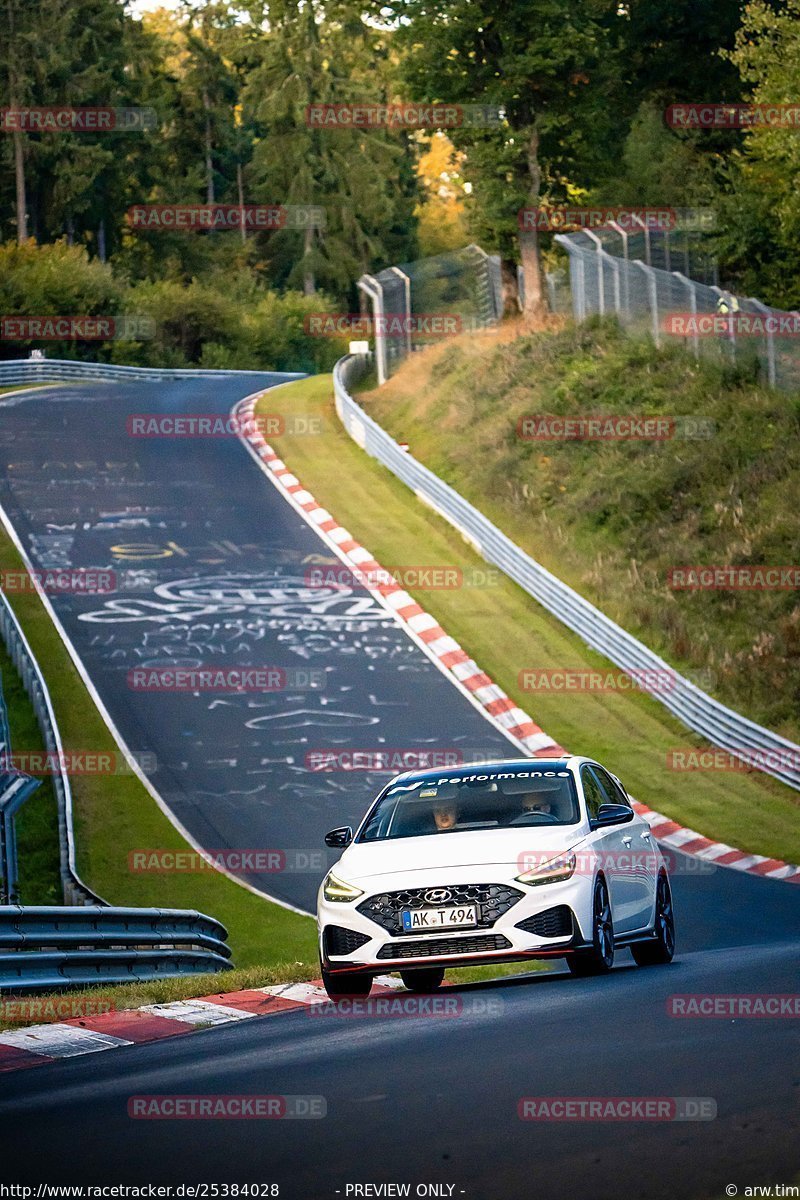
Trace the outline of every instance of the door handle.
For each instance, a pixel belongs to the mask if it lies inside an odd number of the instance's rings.
[[[643,832],[640,836],[642,840],[650,841],[651,834],[648,832]]]
[[[622,841],[625,846],[630,847],[632,843],[632,838],[629,836],[623,836]]]

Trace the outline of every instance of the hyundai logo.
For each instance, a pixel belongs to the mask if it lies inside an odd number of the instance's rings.
[[[447,888],[434,888],[426,891],[424,897],[425,901],[431,904],[442,904],[452,899],[452,891]]]

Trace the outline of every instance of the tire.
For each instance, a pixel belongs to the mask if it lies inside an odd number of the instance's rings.
[[[443,982],[445,972],[443,968],[429,968],[400,971],[401,979],[407,990],[414,993],[423,994],[431,993],[437,990]]]
[[[340,972],[332,973],[322,964],[321,973],[323,986],[328,996],[333,1000],[345,997],[365,997],[369,995],[372,984],[372,979],[371,975],[354,972]]]
[[[630,947],[636,965],[644,967],[668,964],[672,961],[675,949],[675,933],[674,912],[670,885],[667,875],[663,873],[659,876],[656,893],[655,939],[651,941],[635,943]]]
[[[613,919],[608,889],[605,879],[601,876],[595,883],[593,902],[593,926],[592,945],[590,949],[577,951],[567,957],[568,967],[572,974],[583,977],[607,974],[612,969],[614,960],[614,942]]]

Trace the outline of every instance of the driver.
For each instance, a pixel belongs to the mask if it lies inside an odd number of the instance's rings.
[[[457,808],[455,802],[451,801],[442,801],[433,807],[433,815],[437,831],[446,831],[454,828],[457,822]]]
[[[550,801],[540,793],[528,793],[523,796],[523,808],[524,812],[540,813],[546,815],[555,815],[555,807]]]

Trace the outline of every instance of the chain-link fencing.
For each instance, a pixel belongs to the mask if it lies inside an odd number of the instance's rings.
[[[615,314],[624,327],[635,333],[649,333],[657,345],[679,342],[698,359],[702,357],[743,365],[757,363],[762,380],[785,391],[800,388],[800,313],[773,309],[752,297],[737,297],[719,287],[716,268],[699,240],[693,241],[691,235],[646,228],[632,233],[613,226],[556,236],[556,240],[569,254],[569,281],[573,316],[580,321],[594,314]],[[548,277],[548,291],[554,311],[565,311],[564,280],[555,273]]]
[[[375,275],[363,275],[357,284],[371,306],[376,368],[379,382],[383,383],[409,354],[438,340],[465,331],[487,327],[496,323],[502,314],[501,274],[499,257],[487,255],[479,246],[472,244],[460,250],[386,268]]]

